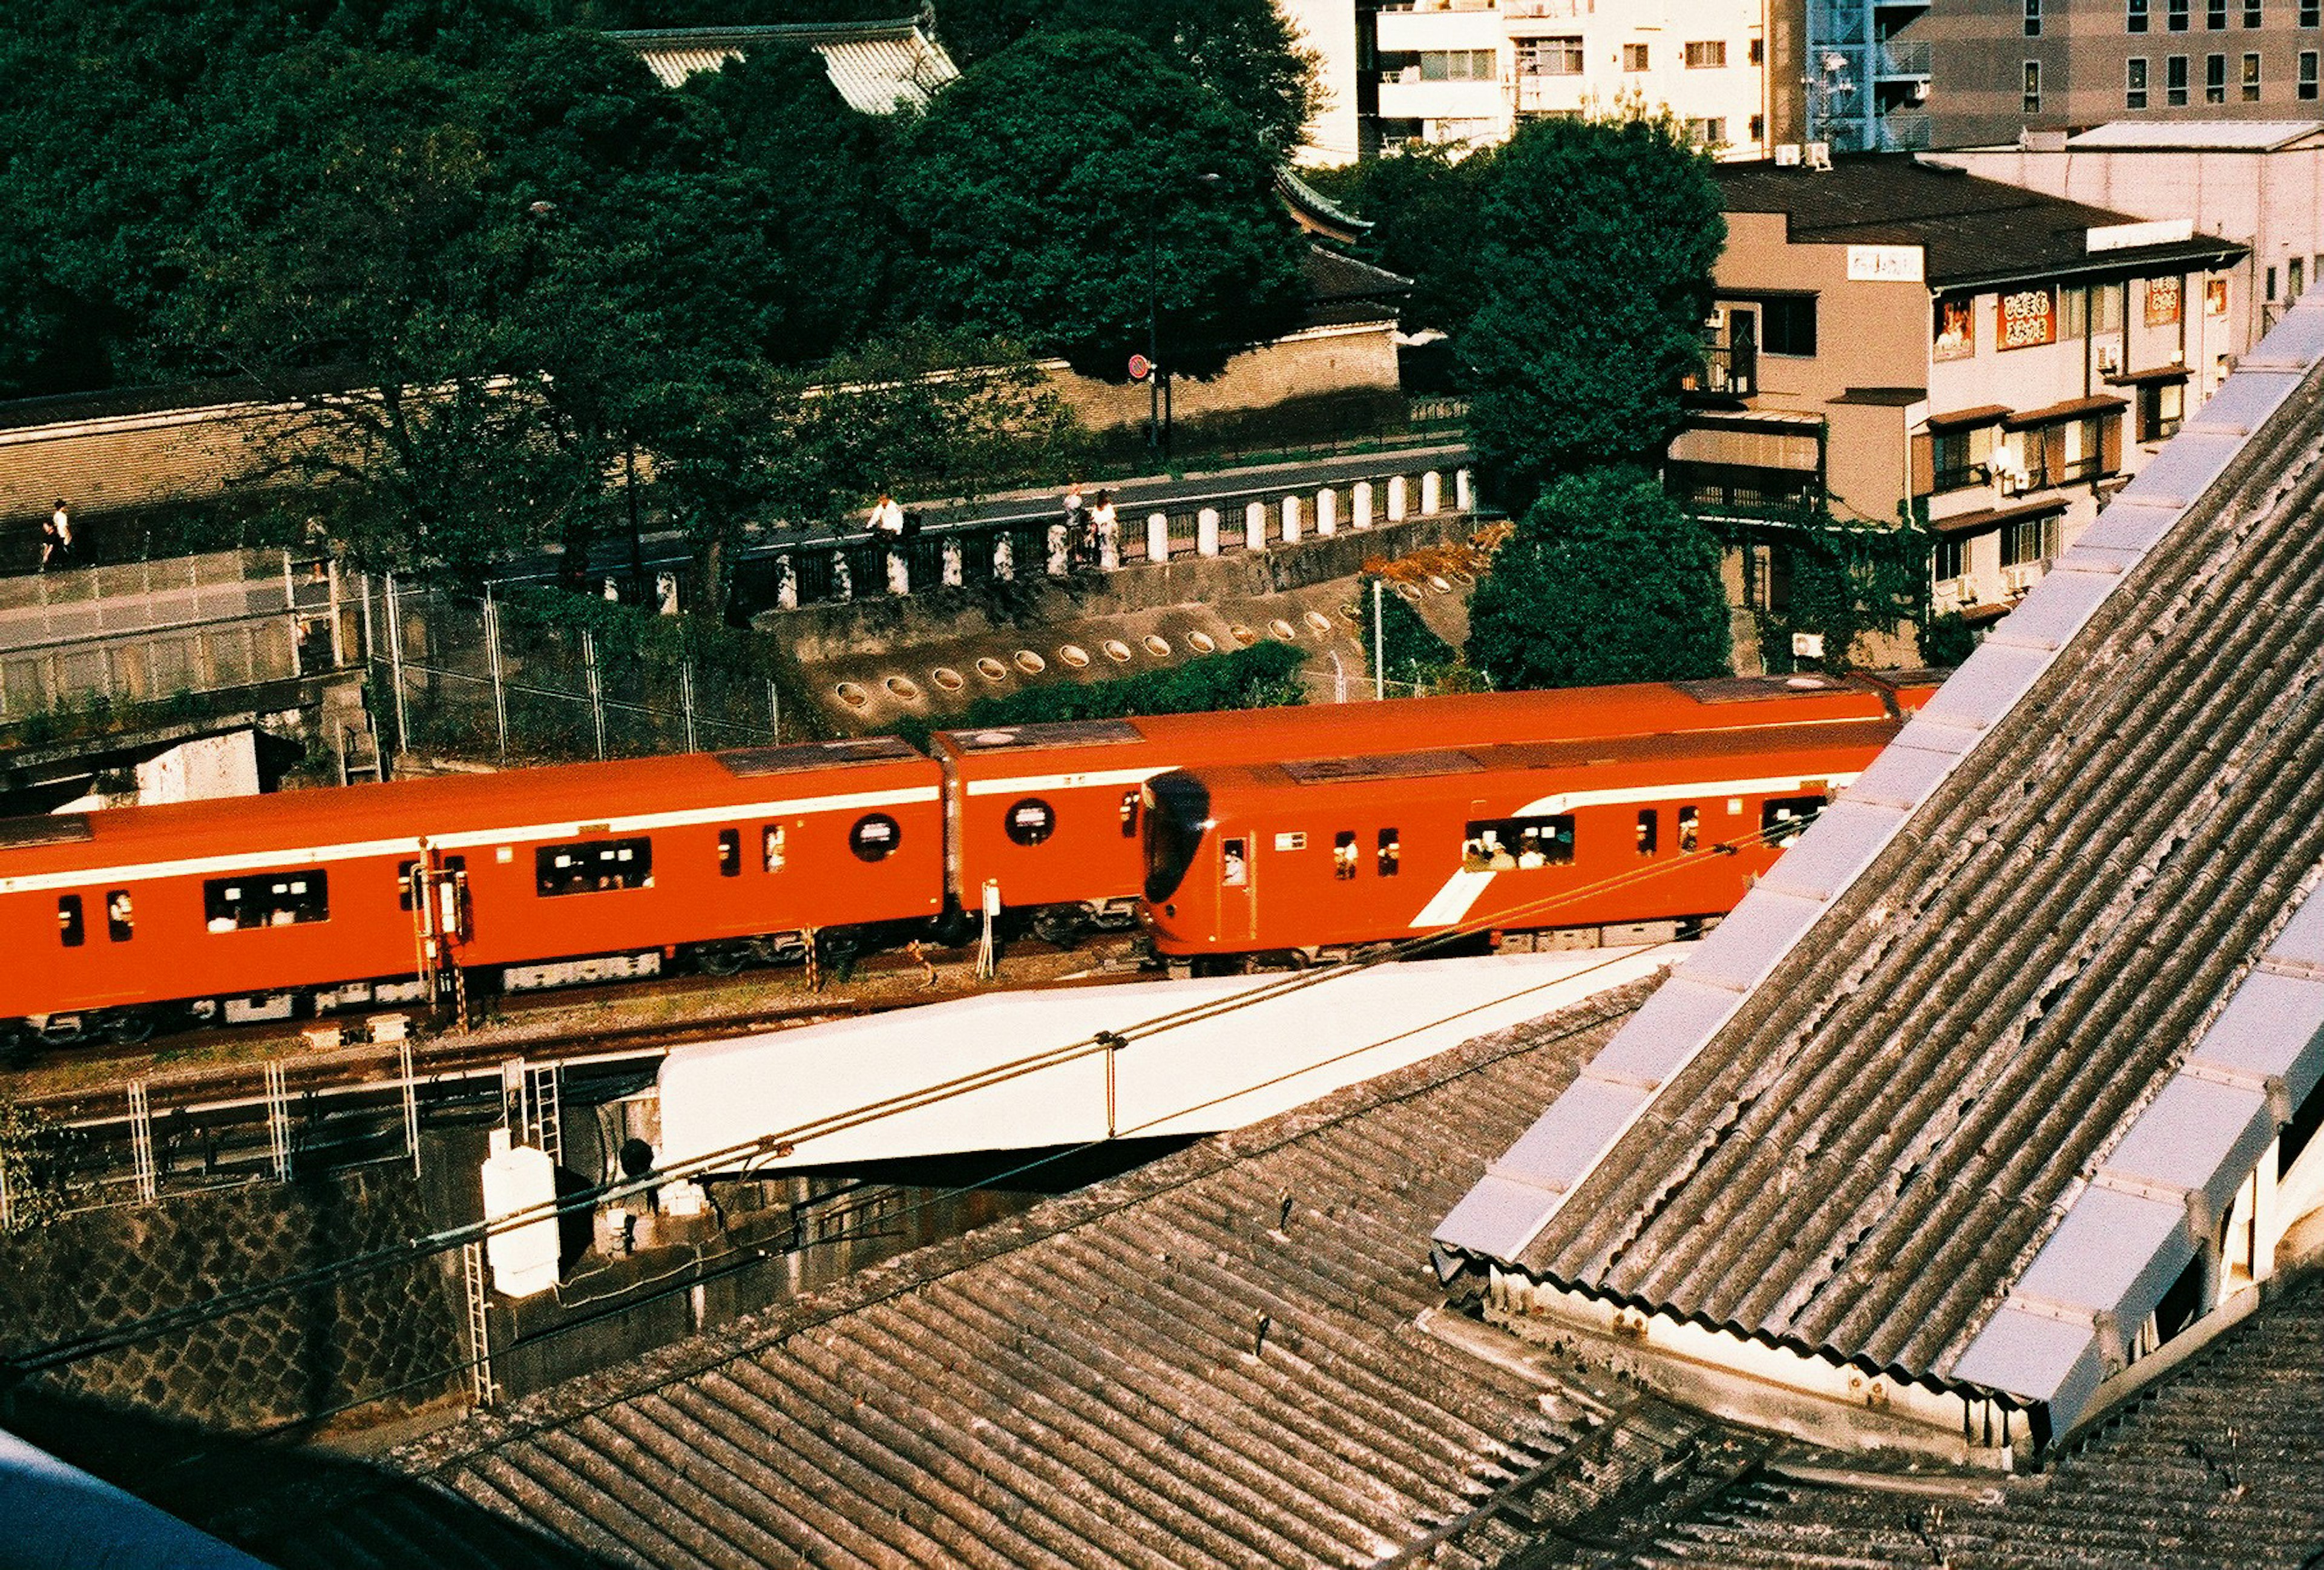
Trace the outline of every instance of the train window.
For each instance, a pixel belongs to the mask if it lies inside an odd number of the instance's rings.
[[[1398,874],[1400,868],[1400,836],[1397,828],[1389,827],[1379,830],[1377,845],[1377,873],[1382,877],[1392,877]]]
[[[1123,793],[1120,808],[1120,833],[1123,838],[1135,838],[1139,836],[1141,792],[1137,790]]]
[[[208,880],[204,885],[205,922],[208,931],[220,932],[319,922],[328,919],[327,874],[318,869],[254,873],[244,877]]]
[[[109,941],[118,943],[130,941],[134,934],[134,908],[131,893],[125,890],[114,890],[107,893],[106,906]]]
[[[536,852],[536,891],[542,898],[652,887],[651,839],[641,836],[623,839],[587,841],[540,847]]]
[[[1699,816],[1696,807],[1687,806],[1677,809],[1678,849],[1683,853],[1691,853],[1699,849]]]
[[[1478,820],[1468,823],[1463,849],[1464,871],[1528,870],[1572,863],[1574,853],[1574,817],[1570,814],[1493,820]]]
[[[58,899],[58,920],[60,941],[63,947],[71,947],[82,946],[85,940],[83,901],[79,895],[64,895]]]
[[[1333,858],[1335,878],[1343,881],[1352,880],[1358,875],[1358,854],[1356,845],[1356,836],[1353,831],[1339,831],[1334,837]]]
[[[784,827],[770,825],[764,828],[762,836],[763,864],[765,871],[771,873],[782,872],[787,863],[787,835]]]
[[[408,913],[413,910],[415,895],[412,873],[420,865],[417,860],[408,859],[400,863],[398,867],[399,909]],[[447,874],[465,873],[466,860],[464,854],[443,857],[441,863],[442,871]]]
[[[900,828],[896,820],[888,815],[874,813],[859,819],[851,829],[849,838],[850,848],[857,858],[867,863],[878,863],[894,853],[900,842]]]
[[[1305,831],[1287,831],[1277,833],[1274,837],[1274,850],[1280,852],[1300,851],[1306,849],[1307,838]]]
[[[1779,849],[1787,847],[1796,840],[1824,807],[1827,799],[1820,794],[1785,798],[1771,798],[1763,802],[1761,838],[1767,844]]]
[[[735,877],[740,875],[742,868],[739,830],[724,829],[718,832],[717,840],[717,858],[719,873],[722,877]]]
[[[1021,846],[1037,846],[1046,842],[1054,833],[1056,821],[1054,810],[1048,802],[1038,798],[1026,798],[1016,802],[1009,808],[1004,819],[1004,828],[1009,839]]]
[[[1227,886],[1242,886],[1248,883],[1249,869],[1247,841],[1241,838],[1229,838],[1222,841],[1222,884]]]
[[[1649,856],[1656,854],[1658,847],[1659,815],[1657,809],[1640,809],[1637,814],[1636,842],[1637,854],[1643,856]]]

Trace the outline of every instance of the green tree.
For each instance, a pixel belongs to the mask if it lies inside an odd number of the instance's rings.
[[[1701,327],[1725,228],[1709,158],[1671,117],[1631,113],[1609,120],[1536,120],[1523,126],[1494,160],[1474,229],[1484,294],[1456,344],[1473,386],[1468,432],[1491,491],[1517,513],[1554,476],[1607,462],[1656,462],[1681,422],[1680,383],[1701,365]]]
[[[1474,149],[1456,158],[1441,146],[1423,146],[1305,174],[1314,188],[1375,226],[1353,248],[1360,256],[1415,281],[1402,317],[1407,329],[1434,328],[1457,336],[1464,330],[1487,291],[1487,277],[1480,263],[1477,219],[1491,181],[1497,150]]]
[[[1568,687],[1702,678],[1726,674],[1730,644],[1718,544],[1703,528],[1672,503],[1652,476],[1635,469],[1604,469],[1566,476],[1550,485],[1500,549],[1472,597],[1467,659],[1499,689]]]
[[[48,1224],[64,1214],[78,1188],[71,1176],[74,1152],[83,1137],[72,1130],[12,1101],[0,1100],[0,1182],[6,1185],[9,1202],[8,1229],[21,1231]]]
[[[936,100],[914,133],[893,198],[917,248],[906,291],[926,319],[1022,341],[1093,374],[1120,377],[1129,354],[1147,348],[1150,278],[1164,363],[1178,373],[1209,374],[1239,348],[1278,336],[1296,321],[1303,293],[1300,236],[1273,195],[1275,160],[1242,114],[1147,46],[1117,32],[1039,33],[978,65]]]

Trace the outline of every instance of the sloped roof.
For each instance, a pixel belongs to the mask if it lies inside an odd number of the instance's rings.
[[[2324,133],[2324,120],[2301,121],[2114,122],[2090,128],[2066,138],[2067,151],[2275,151]]]
[[[1866,1365],[2048,1403],[2067,1421],[2112,1361],[2109,1325],[2137,1325],[2185,1261],[2190,1213],[2246,1173],[2258,1120],[2280,1121],[2317,1078],[2324,952],[2292,915],[2324,861],[2324,782],[2305,671],[2324,659],[2324,544],[2314,532],[2324,305],[2296,308],[1883,754],[1437,1230],[1440,1243],[1561,1285]],[[2241,1113],[2177,1086],[2207,1078],[2247,1098]]]
[[[1927,282],[1939,290],[2073,275],[2135,276],[2226,263],[2246,254],[2245,245],[2212,236],[2090,253],[2088,230],[2139,222],[2129,216],[1934,165],[1905,152],[1837,156],[1827,171],[1764,162],[1720,163],[1713,169],[1727,212],[1783,213],[1794,243],[1917,245],[1924,250]]]
[[[696,73],[716,70],[755,47],[779,44],[815,49],[823,58],[832,83],[851,107],[866,114],[885,115],[902,106],[925,106],[942,88],[959,76],[957,66],[913,15],[890,21],[845,23],[786,23],[741,27],[619,31],[607,35],[636,51],[665,85],[676,88]]]

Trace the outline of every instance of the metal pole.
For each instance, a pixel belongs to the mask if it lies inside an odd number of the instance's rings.
[[[779,687],[773,679],[770,679],[767,683],[770,707],[772,740],[779,743],[780,740],[780,702]]]
[[[1383,581],[1376,577],[1373,582],[1374,642],[1376,700],[1385,700],[1385,688]]]
[[[411,1043],[408,1035],[399,1041],[399,1051],[404,1128],[415,1178],[421,1176],[421,1160],[417,1105],[415,1067]]]
[[[1147,201],[1146,251],[1148,314],[1148,379],[1149,385],[1149,450],[1158,461],[1162,455],[1160,387],[1161,374],[1158,364],[1158,290],[1156,241],[1156,207],[1151,192]]]
[[[694,691],[694,662],[690,660],[682,660],[680,670],[680,694],[685,732],[686,751],[689,753],[698,751],[696,733]]]
[[[582,635],[586,673],[595,730],[595,756],[599,762],[606,758],[605,717],[602,687],[594,633],[585,629]]]
[[[504,768],[508,760],[508,721],[503,659],[496,603],[488,586],[484,599],[484,616],[494,706],[499,762]]]
[[[410,743],[402,666],[402,647],[398,592],[394,573],[385,574],[385,617],[387,627],[398,753],[409,752]]]

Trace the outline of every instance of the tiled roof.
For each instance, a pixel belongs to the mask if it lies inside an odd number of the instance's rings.
[[[617,32],[608,35],[634,49],[666,86],[678,87],[694,74],[715,70],[757,46],[781,44],[815,49],[823,58],[832,83],[851,107],[864,114],[885,115],[902,106],[924,106],[960,73],[944,49],[923,31],[916,16],[891,22],[824,24],[770,24],[762,26]]]
[[[2247,1002],[2255,990],[2324,991],[2303,968],[2316,938],[2287,922],[2324,858],[2324,762],[2308,675],[2324,658],[2324,537],[2316,532],[2324,307],[2296,308],[1886,751],[1599,1058],[1440,1228],[1443,1242],[1558,1284],[1830,1356],[2076,1408],[2099,1371],[2104,1326],[2137,1324],[2176,1271],[2187,1216],[2212,1189],[2241,1180],[2254,1118],[2281,1117],[2316,1078],[2313,997]],[[2147,1206],[2170,1213],[2138,1132],[2150,1115],[2172,1122],[2153,1139],[2204,1169],[2176,1175],[2178,1224],[2149,1238]],[[2022,1316],[2043,1345],[1979,1342],[2036,1269],[2043,1299]],[[2243,1123],[2175,1083],[2191,1075],[2251,1092]]]
[[[1726,211],[1787,214],[1789,236],[1795,244],[1918,245],[1924,249],[1927,282],[1939,289],[2074,274],[2140,275],[2222,264],[2244,256],[2246,246],[2212,236],[2090,253],[2086,231],[2139,221],[2128,216],[1937,166],[1899,153],[1842,155],[1824,172],[1763,162],[1719,164],[1714,170]]]
[[[1425,1263],[1428,1225],[1637,999],[1634,988],[1595,1007],[1481,1041],[1038,1207],[1023,1217],[885,1264],[742,1325],[445,1431],[398,1456],[401,1470],[521,1528],[553,1535],[602,1563],[1204,1566],[1370,1564],[1463,1517],[1475,1497],[1566,1454],[1601,1422],[1603,1408],[1422,1332],[1415,1317],[1443,1299]],[[285,1510],[245,1544],[283,1567],[444,1561],[398,1536],[439,1529],[445,1511],[413,1511],[407,1488]],[[1666,1465],[1652,1427],[1590,1439],[1561,1498],[1587,1502]],[[514,1538],[466,1563],[531,1563]]]

